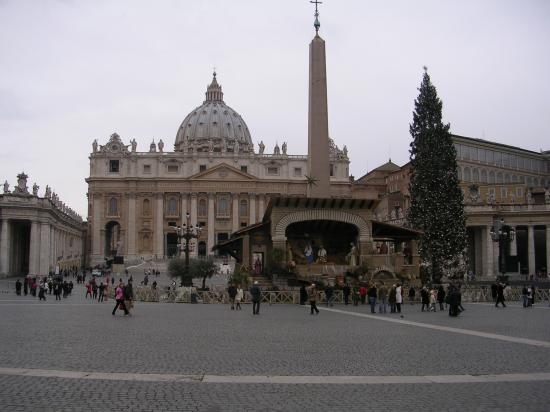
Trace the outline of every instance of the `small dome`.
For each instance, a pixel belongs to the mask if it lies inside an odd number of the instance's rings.
[[[238,152],[246,152],[253,151],[253,145],[250,133],[246,124],[241,116],[234,110],[224,103],[222,88],[217,82],[215,71],[213,79],[206,92],[206,100],[198,107],[188,114],[181,124],[176,135],[175,150],[180,151],[194,150],[201,151],[234,151],[236,145]]]

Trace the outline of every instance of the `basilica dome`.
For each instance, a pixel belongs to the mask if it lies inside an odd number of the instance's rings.
[[[224,102],[222,88],[218,83],[214,71],[212,83],[207,87],[206,98],[202,105],[194,109],[183,121],[178,130],[175,143],[175,150],[185,152],[232,152],[245,153],[253,151],[253,145],[249,129],[241,116]]]

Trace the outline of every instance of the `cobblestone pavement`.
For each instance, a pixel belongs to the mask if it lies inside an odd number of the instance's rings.
[[[316,316],[308,315],[308,308],[291,305],[262,305],[260,316],[253,316],[249,304],[240,311],[232,311],[224,305],[152,304],[138,303],[132,316],[111,315],[113,301],[99,303],[84,299],[82,289],[77,287],[74,295],[57,304],[50,296],[44,304],[33,298],[4,294],[0,295],[0,367],[100,372],[212,375],[315,375],[399,376],[408,375],[463,375],[550,372],[550,349],[393,323],[325,311]],[[202,410],[366,410],[380,407],[386,410],[418,409],[429,410],[527,410],[547,410],[550,404],[549,381],[441,384],[313,385],[152,382],[92,380],[0,375],[0,410]],[[549,324],[550,310],[496,309],[490,306],[471,304],[457,320],[442,313],[421,313],[418,306],[405,306],[403,317],[407,320],[533,339],[550,341]],[[367,306],[352,307],[336,306],[338,310],[371,313]]]

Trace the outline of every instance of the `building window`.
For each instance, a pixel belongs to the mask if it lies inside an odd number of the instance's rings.
[[[503,182],[503,174],[500,172],[497,173],[496,182],[498,184],[502,184]]]
[[[247,217],[248,215],[248,201],[245,199],[241,199],[239,205],[239,217]]]
[[[248,172],[247,167],[246,165],[242,165],[240,168],[241,171],[245,173],[247,173]]]
[[[500,194],[501,199],[506,199],[508,195],[507,190],[507,188],[505,187],[501,187]]]
[[[109,201],[109,215],[112,216],[117,216],[118,214],[118,202],[116,198],[111,198]]]
[[[206,171],[206,167],[207,169],[206,165],[199,165],[199,172],[203,172]]]
[[[119,160],[110,160],[109,163],[109,172],[112,173],[119,173]]]
[[[149,199],[144,199],[143,204],[143,215],[149,215],[150,213],[150,203]]]
[[[495,182],[495,175],[494,171],[490,171],[489,173],[488,182],[490,184],[494,184]]]
[[[302,175],[302,168],[300,167],[295,167],[294,170],[294,176],[297,177],[301,177]]]
[[[168,207],[167,214],[170,216],[175,216],[178,214],[177,207],[177,200],[174,198],[170,198],[168,202]]]
[[[494,163],[494,151],[488,150],[487,149],[486,156],[486,162],[491,164]]]
[[[167,167],[167,171],[170,173],[177,173],[179,170],[179,166],[177,165],[168,165]]]
[[[335,168],[334,164],[330,164],[330,173],[329,171],[330,177],[333,177],[334,176],[334,172]]]
[[[521,198],[523,198],[523,187],[516,187],[516,197]]]
[[[267,174],[270,175],[278,175],[279,173],[279,168],[277,167],[268,167],[267,170]]]
[[[151,172],[151,165],[143,165],[143,173],[146,174],[150,174]]]
[[[478,183],[479,181],[479,173],[478,169],[473,169],[473,182]]]
[[[216,207],[216,217],[219,218],[229,218],[230,216],[230,199],[229,195],[223,194],[224,195],[219,195],[217,196]]]
[[[483,183],[487,183],[487,171],[483,169],[481,172],[481,182]]]
[[[207,215],[207,203],[206,199],[202,198],[200,198],[198,204],[198,216],[201,217],[206,217]]]
[[[470,168],[466,167],[464,170],[464,181],[469,182],[471,181],[471,173]]]

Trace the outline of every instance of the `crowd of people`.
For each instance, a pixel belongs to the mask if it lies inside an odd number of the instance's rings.
[[[46,300],[46,295],[54,295],[56,301],[62,300],[61,296],[66,299],[71,293],[73,289],[73,282],[65,280],[59,277],[50,276],[46,277],[30,277],[28,276],[24,278],[23,282],[19,279],[17,279],[15,285],[16,291],[16,295],[21,296],[22,294],[25,296],[29,295],[34,297],[38,296],[39,300],[44,301]]]

